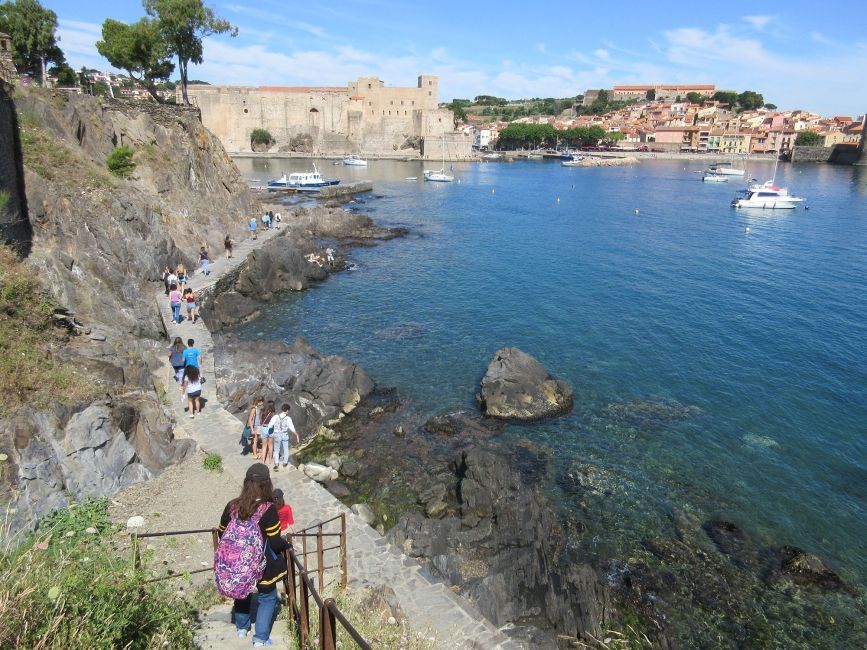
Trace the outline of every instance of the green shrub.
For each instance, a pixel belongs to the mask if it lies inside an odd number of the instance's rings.
[[[16,550],[0,555],[0,614],[8,624],[0,626],[0,648],[18,647],[38,650],[127,648],[141,650],[164,647],[193,649],[193,625],[195,613],[190,605],[174,596],[165,584],[146,584],[147,577],[142,569],[133,569],[130,559],[112,550],[112,537],[117,531],[108,518],[106,499],[86,501],[67,510],[56,512],[44,518],[37,534],[29,537]]]
[[[258,128],[253,130],[250,137],[251,139],[251,144],[262,144],[269,145],[273,143],[274,141],[272,136],[268,130],[262,128]]]
[[[222,459],[220,455],[216,453],[208,453],[203,460],[203,467],[210,471],[214,471],[221,474],[223,471]]]
[[[107,165],[109,170],[117,176],[125,178],[130,175],[137,165],[132,161],[133,155],[133,151],[128,145],[123,145],[114,149],[107,159]]]

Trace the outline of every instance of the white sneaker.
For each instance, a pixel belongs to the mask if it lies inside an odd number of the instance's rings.
[[[249,631],[245,629],[238,629],[237,632],[237,637],[239,638],[243,638],[247,637]]]

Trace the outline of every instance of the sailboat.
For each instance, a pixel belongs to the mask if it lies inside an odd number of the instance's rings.
[[[445,140],[443,132],[442,146],[441,150],[442,156],[442,168],[439,170],[424,170],[423,175],[425,181],[444,182],[454,182],[454,175],[445,172],[445,167],[444,163],[445,159]]]

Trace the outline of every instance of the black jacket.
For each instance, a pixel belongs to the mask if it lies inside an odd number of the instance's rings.
[[[266,565],[262,579],[258,582],[258,588],[263,591],[270,591],[287,573],[286,563],[280,552],[289,548],[289,544],[280,534],[280,523],[276,508],[272,502],[259,521],[259,526],[267,547],[265,551]],[[224,509],[218,530],[221,537],[230,520],[230,502]]]

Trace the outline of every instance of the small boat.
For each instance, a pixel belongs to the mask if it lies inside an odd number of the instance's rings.
[[[423,174],[426,181],[441,182],[450,182],[454,181],[454,175],[446,173],[444,167],[441,170],[424,170]]]
[[[287,176],[285,173],[279,178],[268,182],[267,186],[270,188],[313,188],[337,185],[341,181],[338,179],[324,179],[318,171],[314,162],[314,172],[298,172],[292,173]]]
[[[417,181],[418,178],[416,176],[412,176],[410,177],[406,177],[405,180],[408,181]]]
[[[567,166],[565,167],[574,166],[583,166],[585,158],[584,156],[577,154],[571,154],[569,159],[565,159],[561,161],[561,166]]]
[[[481,159],[485,161],[497,161],[503,159],[503,154],[499,153],[490,153],[482,154]]]
[[[527,159],[534,160],[540,160],[544,158],[543,154],[539,153],[530,153],[527,155]]]
[[[720,175],[711,173],[705,173],[702,178],[702,182],[728,182],[728,177],[724,175]]]
[[[367,160],[366,160],[357,155],[353,154],[343,159],[343,164],[347,166],[368,166]]]
[[[709,166],[708,172],[715,175],[738,176],[744,176],[746,170],[733,167],[731,163],[723,162],[715,164]]]

